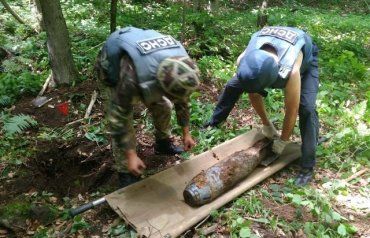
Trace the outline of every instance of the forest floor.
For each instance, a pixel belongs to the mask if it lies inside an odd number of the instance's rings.
[[[88,80],[70,89],[51,89],[44,94],[50,101],[38,109],[30,103],[35,97],[23,97],[12,109],[12,113],[17,114],[21,113],[30,115],[39,122],[54,130],[60,130],[66,128],[72,129],[76,132],[74,137],[66,140],[57,137],[48,139],[37,137],[40,132],[37,128],[26,131],[27,138],[33,138],[28,141],[28,146],[34,149],[34,153],[24,162],[17,165],[0,162],[0,206],[3,210],[0,220],[0,237],[48,237],[51,233],[53,237],[131,237],[136,234],[124,224],[123,220],[106,205],[99,206],[73,219],[68,218],[68,209],[78,206],[101,197],[118,189],[116,174],[112,167],[113,160],[110,143],[101,143],[88,139],[84,136],[88,131],[87,127],[104,123],[104,104],[99,97],[94,106],[89,120],[76,121],[84,116],[83,111],[77,107],[82,104],[88,105],[96,84]],[[134,117],[139,121],[136,125],[139,157],[143,158],[147,166],[147,176],[180,163],[187,159],[176,156],[171,157],[155,156],[153,146],[153,137],[141,119],[144,107],[140,104],[135,110]],[[354,237],[370,237],[370,219],[366,215],[366,210],[359,212],[348,205],[350,200],[344,196],[342,200],[333,205],[336,210],[358,229]],[[230,237],[230,225],[226,222],[224,216],[209,217],[206,221],[185,233],[184,237],[203,237],[211,235],[215,237]],[[258,192],[253,196],[261,202],[263,209],[270,211],[271,215],[289,224],[298,219],[297,208],[293,203],[286,204],[277,202]],[[250,227],[254,234],[258,234],[262,237],[306,237],[302,229],[289,232],[284,231],[282,224],[273,229],[259,219],[249,218],[252,223]],[[271,191],[272,186],[283,186],[294,174],[296,170],[294,165],[279,172],[262,183],[254,191],[264,190]],[[231,114],[239,123],[238,127],[255,124],[253,113],[250,109],[234,109]],[[320,182],[323,178],[328,179],[339,179],[338,174],[328,170],[318,168],[314,181],[310,186],[320,190],[324,189]],[[204,101],[215,102],[219,91],[213,86],[203,85],[200,90]],[[299,220],[303,222],[319,222],[308,208],[299,209]],[[356,184],[351,184],[351,196],[361,198],[360,194],[356,192],[364,181],[360,181]],[[64,115],[57,109],[57,105],[68,101],[69,109],[68,115]],[[223,208],[225,212],[236,210],[231,202]],[[174,136],[175,143],[180,144],[180,137]],[[243,197],[250,196],[246,193]]]

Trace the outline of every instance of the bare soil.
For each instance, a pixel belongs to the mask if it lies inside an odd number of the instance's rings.
[[[290,204],[279,204],[273,201],[264,198],[260,198],[265,207],[269,209],[274,215],[275,216],[283,219],[289,222],[296,221],[294,220],[299,220],[303,222],[313,221],[315,220],[312,214],[305,208],[301,210],[298,211],[297,208]]]
[[[95,82],[91,80],[87,80],[74,87],[50,88],[49,91],[43,94],[51,101],[41,107],[35,107],[31,102],[36,98],[33,96],[24,96],[19,100],[13,109],[12,114],[26,114],[31,116],[41,125],[51,127],[58,127],[63,126],[69,122],[82,118],[85,115],[80,115],[79,112],[81,106],[85,106],[87,107],[91,99],[91,96],[94,90],[98,90]],[[69,107],[69,112],[67,116],[63,115],[57,108],[58,105],[67,102]],[[103,104],[101,100],[98,100],[93,107],[92,114],[103,111]]]

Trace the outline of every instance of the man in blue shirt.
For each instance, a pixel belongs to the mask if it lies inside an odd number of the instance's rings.
[[[319,125],[318,115],[316,109],[316,99],[319,85],[318,72],[318,49],[307,33],[296,28],[286,27],[266,27],[253,34],[251,39],[245,51],[237,59],[238,69],[236,74],[226,85],[220,97],[211,119],[206,125],[214,127],[225,121],[227,117],[242,93],[247,92],[252,105],[263,123],[262,132],[265,136],[273,140],[272,150],[280,155],[289,141],[297,118],[299,114],[299,125],[302,141],[301,151],[302,155],[300,162],[301,169],[295,181],[296,185],[301,186],[305,185],[312,179],[315,162],[316,147],[318,139]],[[266,88],[280,88],[284,90],[285,115],[280,136],[268,118],[262,98],[267,96]]]

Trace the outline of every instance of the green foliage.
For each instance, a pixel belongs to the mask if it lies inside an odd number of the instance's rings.
[[[47,238],[51,236],[48,233],[49,229],[48,231],[48,228],[42,226],[40,227],[39,227],[33,237],[34,238]]]
[[[260,200],[257,196],[256,192],[252,190],[252,191],[246,193],[246,195],[248,196],[237,199],[233,204],[235,208],[239,208],[244,212],[248,214],[260,214],[264,217],[265,217],[270,213],[264,209],[263,206],[262,202]]]
[[[367,100],[366,107],[366,111],[364,117],[367,123],[370,124],[370,91],[369,89],[366,93],[366,102]]]
[[[70,140],[74,138],[75,134],[74,130],[71,128],[63,127],[61,128],[57,128],[53,129],[49,128],[42,128],[38,134],[37,137],[38,139],[43,140],[49,141],[56,140],[66,141]]]
[[[344,236],[355,233],[355,228],[347,223],[345,218],[335,211],[332,207],[329,199],[320,192],[310,187],[300,188],[295,187],[289,180],[288,185],[291,189],[290,191],[285,193],[284,195],[288,201],[292,202],[294,206],[303,208],[304,207],[308,208],[318,221],[317,223],[313,222],[305,222],[304,227],[305,234],[309,237],[331,237]]]
[[[137,233],[132,230],[127,228],[124,224],[121,224],[114,227],[111,227],[108,231],[108,233],[109,237],[128,237],[132,238],[137,237]]]
[[[357,83],[363,80],[365,76],[367,70],[365,65],[358,59],[352,51],[344,50],[338,57],[330,59],[325,70],[326,70],[327,76],[334,80],[340,79],[343,82],[350,82]]]
[[[41,84],[40,77],[37,75],[27,72],[20,72],[23,69],[14,69],[20,65],[16,64],[7,64],[6,67],[13,67],[13,69],[19,72],[8,73],[6,74],[0,74],[0,93],[2,100],[5,95],[13,102],[22,94],[30,94],[35,95],[40,88]]]
[[[70,233],[75,233],[80,230],[83,229],[89,228],[90,226],[81,215],[78,215],[73,218],[73,222],[72,227]]]
[[[231,235],[233,237],[249,237],[251,236],[251,232],[250,228],[251,222],[241,217],[237,217],[233,219],[232,220],[230,226],[231,230],[232,228]]]
[[[0,108],[3,107],[9,106],[10,105],[12,100],[11,99],[9,96],[5,95],[1,95],[0,98]]]
[[[125,225],[119,225],[115,227],[111,227],[109,231],[108,230],[108,234],[112,237],[115,237],[119,235],[121,235],[125,233],[127,229]]]
[[[29,149],[30,142],[27,140],[20,140],[19,137],[13,136],[4,136],[0,141],[0,161],[4,162],[5,161],[10,165],[17,166],[21,165],[23,160],[32,156],[34,152],[33,150]],[[6,173],[6,170],[2,171]]]
[[[29,217],[30,207],[32,205],[24,201],[15,201],[13,202],[8,204],[0,207],[0,219],[7,219],[11,220],[15,218],[17,219],[21,218],[25,218],[24,219]]]
[[[224,60],[222,57],[218,56],[205,56],[198,60],[197,64],[201,72],[201,78],[203,81],[217,85],[218,87],[222,87],[231,77],[232,73],[235,69],[235,67]]]
[[[14,134],[20,134],[25,131],[25,130],[37,125],[37,121],[35,120],[31,117],[27,115],[21,114],[13,116],[11,116],[3,114],[1,117],[3,121],[3,129],[6,134],[10,136]]]
[[[86,138],[97,143],[102,143],[104,144],[108,142],[107,138],[105,136],[105,130],[100,126],[90,126],[89,128],[88,126],[88,130],[85,135]]]
[[[250,225],[245,225],[245,217],[251,217],[257,222],[265,225],[273,231],[277,229],[277,227],[281,228],[286,232],[298,231],[302,229],[307,237],[348,237],[355,233],[356,228],[348,223],[347,220],[333,209],[329,199],[320,192],[311,187],[299,188],[293,185],[293,180],[288,180],[286,185],[272,184],[268,187],[269,191],[259,187],[246,193],[235,201],[229,209],[213,212],[213,217],[225,217],[227,223],[233,234],[238,237],[245,234],[247,238],[249,234]],[[296,221],[288,222],[283,219],[284,216],[278,218],[261,202],[261,198],[260,193],[269,200],[273,199],[277,200],[277,202],[296,207]],[[304,209],[314,215],[315,219],[312,221],[303,222],[302,213]],[[333,191],[339,191],[337,186]],[[249,237],[254,237],[252,233]]]
[[[205,123],[209,121],[213,112],[214,106],[213,104],[202,102],[200,93],[194,93],[191,98],[190,111],[190,122],[193,128],[192,134],[197,141],[196,147],[192,149],[192,153],[198,154],[204,151],[209,149],[218,144],[234,137],[245,132],[246,129],[236,130],[236,123],[234,120],[234,127],[226,129],[223,125],[218,128],[202,128]],[[175,132],[180,133],[180,128],[176,128]],[[175,123],[175,118],[173,117],[171,122]]]

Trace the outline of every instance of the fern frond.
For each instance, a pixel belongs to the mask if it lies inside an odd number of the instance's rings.
[[[21,114],[10,117],[4,118],[4,122],[3,129],[7,135],[12,135],[16,133],[21,133],[27,129],[29,128],[37,125],[37,121],[35,120],[31,117],[27,115]]]
[[[0,107],[10,106],[8,105],[10,105],[12,101],[10,97],[5,95],[1,95],[3,96],[0,96]]]
[[[71,140],[74,136],[75,131],[71,128],[57,128],[55,129],[47,128],[46,127],[41,129],[37,137],[38,139],[50,141],[53,140],[61,140],[66,141]]]

